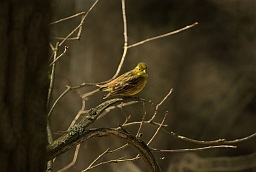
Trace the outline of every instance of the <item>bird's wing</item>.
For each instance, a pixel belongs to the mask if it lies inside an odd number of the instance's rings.
[[[127,78],[129,78],[133,76],[134,74],[133,75],[131,71],[130,71],[128,72],[127,72],[123,74],[111,81],[107,83],[102,85],[98,85],[101,90],[106,91],[110,91],[113,89],[111,88],[117,87],[122,85],[126,82]]]
[[[141,85],[143,84],[144,80],[141,76],[138,76],[136,75],[130,78],[130,79],[123,82],[116,83],[112,89],[111,93],[109,94],[113,95],[117,95],[121,94],[120,95],[124,94],[125,95],[133,92],[137,90],[140,86]]]

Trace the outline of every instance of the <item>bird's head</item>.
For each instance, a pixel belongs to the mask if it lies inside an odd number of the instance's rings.
[[[141,62],[135,67],[134,71],[138,74],[136,75],[141,75],[147,77],[148,76],[147,71],[147,67],[145,63],[143,62]]]

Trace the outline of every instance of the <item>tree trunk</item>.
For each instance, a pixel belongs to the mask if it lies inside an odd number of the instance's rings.
[[[9,171],[14,172],[19,171],[34,172],[46,170],[46,146],[47,142],[46,131],[46,103],[48,87],[48,74],[49,27],[50,5],[49,0],[40,1],[38,0],[33,1],[25,0],[21,1],[11,0],[7,1],[5,0],[0,2],[0,162],[1,172]]]

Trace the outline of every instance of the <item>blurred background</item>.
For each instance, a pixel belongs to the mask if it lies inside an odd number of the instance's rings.
[[[151,100],[156,104],[160,102],[170,89],[175,89],[171,95],[160,108],[157,118],[158,122],[162,121],[165,111],[169,112],[166,120],[167,130],[198,140],[213,140],[223,138],[230,140],[241,138],[256,132],[256,12],[256,0],[224,0],[220,1],[214,0],[191,0],[187,1],[175,0],[126,0],[126,6],[128,33],[128,44],[132,44],[145,39],[179,29],[198,21],[198,25],[181,33],[146,43],[142,45],[129,49],[121,73],[125,72],[135,67],[137,63],[143,61],[148,65],[149,80],[147,85],[138,96]],[[110,79],[114,74],[118,66],[123,50],[123,26],[120,0],[100,1],[86,18],[83,27],[80,41],[69,41],[64,44],[69,47],[67,53],[57,63],[56,81],[54,91],[54,100],[65,90],[65,86],[71,82],[73,86],[86,82],[100,82]],[[248,162],[248,156],[252,154],[256,163],[255,148],[256,138],[239,143],[237,149],[215,149],[198,152],[174,153],[154,153],[163,171],[192,171],[193,167],[185,169],[187,163],[211,157],[241,157],[239,163]],[[81,100],[78,93],[84,93],[94,88],[87,88],[71,92],[59,102],[51,117],[53,132],[65,131],[81,107]],[[124,143],[114,138],[97,138],[82,144],[77,162],[69,171],[80,171],[86,167],[101,153],[108,148],[116,148]],[[142,104],[138,103],[132,106],[114,110],[96,122],[92,127],[116,127],[125,120],[123,113],[131,116],[131,121],[140,121],[144,112]],[[87,11],[95,1],[89,0],[79,0],[71,1],[55,0],[54,6],[53,21],[75,14],[82,11]],[[204,146],[190,143],[177,139],[160,131],[151,146],[156,148],[169,149],[193,148]],[[91,171],[147,171],[144,162],[140,161],[106,165],[94,169]],[[51,25],[52,35],[64,37],[79,24],[81,18],[77,17],[59,24]],[[55,166],[56,171],[72,161],[74,149],[57,158]],[[131,148],[127,148],[115,155],[111,155],[102,160],[123,156],[131,157],[137,154]],[[145,126],[142,130],[142,140],[147,141],[157,128],[153,126]],[[87,105],[88,109],[102,102],[103,94],[98,94],[89,98]],[[235,170],[241,172],[256,172],[256,166]],[[148,119],[155,110],[151,105],[146,105]],[[138,125],[127,129],[133,134],[137,132]],[[52,39],[52,43],[56,43],[56,39]],[[55,139],[60,135],[55,134]]]

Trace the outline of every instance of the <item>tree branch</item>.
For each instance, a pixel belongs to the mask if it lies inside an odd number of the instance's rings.
[[[163,34],[153,37],[149,38],[133,44],[127,46],[127,48],[131,48],[145,43],[151,41],[162,38],[172,35],[176,34],[180,32],[188,29],[193,27],[199,23],[197,22],[196,22],[192,24],[184,27],[180,29],[170,32]]]
[[[153,155],[147,145],[142,141],[131,135],[124,130],[116,129],[100,128],[96,128],[98,129],[93,129],[80,131],[80,132],[73,135],[66,134],[51,144],[47,147],[48,156],[48,160],[53,159],[53,158],[70,149],[74,146],[95,137],[112,136],[113,136],[125,141],[127,143],[132,147],[138,151],[142,159],[143,159],[150,171],[159,172],[161,171]]]

